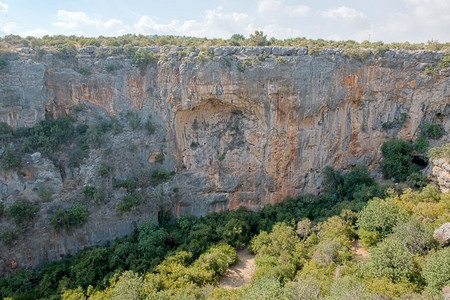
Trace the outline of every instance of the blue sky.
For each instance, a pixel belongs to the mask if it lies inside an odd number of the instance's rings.
[[[361,41],[365,40],[391,42],[426,42],[431,40],[450,41],[450,0],[379,0],[375,1],[351,0],[219,0],[197,1],[165,0],[166,1],[136,0],[121,1],[115,0],[0,0],[0,36],[12,34],[39,36],[61,34],[70,35],[74,34],[92,37],[101,35],[114,36],[130,33],[142,34],[175,35],[228,38],[235,33],[240,33],[247,37],[256,30],[262,30],[270,37],[283,38],[298,37]]]

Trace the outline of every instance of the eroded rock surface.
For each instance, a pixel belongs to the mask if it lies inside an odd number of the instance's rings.
[[[116,116],[121,123],[129,111],[137,112],[143,121],[150,117],[156,132],[147,136],[144,130],[125,129],[122,133],[110,137],[107,149],[93,149],[78,169],[60,165],[64,177],[53,173],[50,158],[31,156],[31,162],[37,169],[31,182],[22,174],[1,170],[0,183],[1,196],[7,207],[15,198],[14,194],[35,193],[38,184],[47,177],[54,193],[52,202],[42,204],[34,226],[11,248],[0,246],[2,263],[0,273],[10,270],[12,266],[36,266],[48,260],[53,260],[90,245],[97,245],[130,233],[138,223],[149,218],[155,219],[162,203],[175,214],[199,214],[244,206],[251,209],[261,208],[264,204],[281,202],[288,196],[317,192],[321,182],[321,172],[324,167],[347,168],[356,164],[365,164],[373,171],[379,166],[381,143],[394,136],[415,140],[422,122],[438,122],[450,133],[450,75],[443,71],[432,77],[424,75],[424,69],[442,59],[444,53],[424,51],[388,51],[381,57],[370,56],[362,62],[344,57],[340,51],[330,50],[311,55],[303,48],[263,47],[218,47],[211,49],[212,55],[180,48],[147,47],[147,51],[160,55],[159,62],[145,66],[134,66],[129,59],[117,56],[102,57],[100,49],[89,47],[80,50],[76,57],[62,58],[54,53],[39,57],[30,50],[8,55],[8,70],[0,74],[0,119],[15,128],[32,126],[44,118],[47,112],[58,118],[74,111],[74,106],[86,105],[87,109],[77,116],[93,124],[103,117]],[[85,186],[101,182],[96,168],[105,158],[114,170],[105,186],[109,203],[91,207],[88,223],[82,228],[64,232],[55,232],[48,224],[48,212],[52,205],[69,206]],[[155,171],[159,169],[176,172],[172,178],[157,189],[149,188],[147,192],[156,200],[126,214],[117,213],[116,206],[124,191],[112,189],[111,180],[136,176],[137,170]],[[397,128],[382,130],[383,123],[402,119],[405,114],[406,122]],[[158,164],[156,157],[162,154],[165,160]],[[180,57],[180,51],[188,52],[186,57]]]

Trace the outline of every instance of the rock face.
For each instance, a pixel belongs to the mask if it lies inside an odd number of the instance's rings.
[[[450,191],[450,163],[445,159],[436,159],[431,162],[430,167],[429,173],[430,177],[439,187],[441,191],[441,192],[445,193]]]
[[[32,50],[8,55],[8,71],[0,73],[0,119],[14,127],[28,127],[43,119],[47,112],[58,118],[72,111],[74,106],[86,105],[89,109],[81,114],[93,123],[100,116],[116,116],[122,121],[125,112],[134,111],[144,120],[150,116],[156,131],[150,138],[139,131],[129,130],[111,138],[109,148],[114,158],[109,161],[114,168],[113,178],[125,178],[140,168],[154,170],[161,167],[177,174],[161,188],[165,193],[176,188],[181,192],[169,205],[175,214],[201,215],[211,211],[234,209],[243,206],[252,209],[261,208],[264,204],[281,202],[288,196],[317,192],[321,181],[321,172],[324,167],[346,168],[356,164],[368,165],[371,170],[377,168],[381,157],[380,145],[394,135],[404,139],[414,139],[422,122],[438,122],[450,133],[450,72],[442,72],[432,77],[423,75],[424,68],[443,59],[443,52],[426,52],[388,51],[381,57],[370,56],[362,62],[344,57],[339,51],[329,50],[311,55],[303,48],[261,47],[218,47],[210,49],[211,55],[196,50],[183,56],[187,49],[148,47],[148,51],[160,55],[159,62],[145,66],[134,66],[130,60],[122,57],[101,57],[97,48],[81,49],[76,57],[62,58],[54,53],[38,57]],[[8,270],[13,259],[20,266],[35,266],[47,260],[53,260],[89,245],[99,244],[131,232],[136,224],[147,218],[156,218],[157,210],[154,205],[133,214],[118,216],[112,205],[92,208],[87,226],[68,233],[52,233],[42,207],[33,231],[23,238],[34,242],[33,248],[18,245],[1,252],[4,265],[0,270]],[[94,167],[101,160],[101,151],[91,151],[89,158],[77,169],[66,168],[61,189],[55,191],[54,201],[62,201],[67,194],[97,180]],[[15,173],[2,171],[0,178],[1,196],[7,205],[15,188],[21,193],[27,190]],[[405,114],[408,118],[401,128],[382,130],[383,123],[402,119]],[[162,153],[165,159],[160,167],[155,160]],[[129,152],[130,143],[137,151]]]
[[[450,223],[445,223],[434,231],[433,236],[442,246],[446,246],[450,245]]]

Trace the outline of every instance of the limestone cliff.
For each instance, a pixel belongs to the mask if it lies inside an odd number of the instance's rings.
[[[448,70],[443,70],[434,76],[424,76],[425,68],[441,60],[444,54],[439,52],[388,51],[381,57],[370,56],[363,61],[345,58],[340,51],[330,50],[310,55],[302,48],[258,47],[216,47],[205,53],[195,50],[183,56],[187,49],[148,47],[147,50],[161,55],[159,62],[143,66],[133,65],[130,60],[119,56],[102,57],[100,48],[88,47],[80,50],[76,57],[62,58],[52,53],[40,57],[27,50],[8,55],[8,70],[0,74],[0,119],[14,127],[28,127],[43,119],[46,111],[57,117],[70,113],[74,106],[85,104],[88,109],[80,113],[80,118],[93,122],[100,116],[116,116],[122,121],[125,112],[136,111],[144,119],[150,116],[157,132],[150,137],[137,130],[127,130],[111,139],[108,147],[114,178],[127,178],[139,169],[175,171],[175,176],[160,189],[167,195],[176,187],[181,193],[166,198],[174,214],[204,214],[210,211],[233,209],[243,206],[254,209],[303,193],[316,193],[321,181],[320,172],[326,166],[343,168],[362,163],[375,171],[380,160],[380,145],[394,135],[406,139],[415,139],[421,122],[439,122],[450,133],[450,78]],[[157,206],[151,203],[127,215],[116,214],[113,201],[120,196],[120,191],[109,194],[112,202],[99,207],[91,207],[88,223],[83,228],[56,234],[49,226],[45,209],[41,207],[35,226],[14,246],[8,249],[1,245],[0,272],[4,272],[14,266],[36,266],[47,260],[53,260],[89,245],[100,244],[131,232],[136,224],[147,218],[156,218]],[[80,168],[64,167],[64,177],[49,176],[61,186],[55,193],[54,202],[65,202],[77,190],[97,180],[95,168],[102,156],[101,150],[91,152]],[[23,184],[28,180],[13,172],[1,171],[0,182],[1,197],[7,205],[15,193],[25,193],[32,185]],[[399,120],[406,115],[406,122],[401,127],[387,131],[382,128],[383,123]],[[165,158],[161,166],[155,162],[155,156],[162,152]],[[29,182],[43,179],[34,173]],[[43,207],[49,208],[52,203],[42,203]],[[131,144],[135,151],[129,151]]]

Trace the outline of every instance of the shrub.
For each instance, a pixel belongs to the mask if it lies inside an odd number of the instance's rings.
[[[135,190],[137,186],[137,183],[135,179],[126,179],[124,180],[115,180],[114,184],[114,188],[118,189],[123,188],[124,188],[129,192],[131,192]]]
[[[147,66],[148,64],[152,64],[156,62],[158,59],[158,55],[152,52],[147,52],[146,48],[139,48],[135,53],[132,58],[132,62],[133,64],[137,64],[141,70],[144,70]]]
[[[117,64],[106,64],[104,68],[108,73],[118,70],[122,68],[122,66]]]
[[[382,124],[382,128],[385,130],[387,130],[397,128],[401,128],[408,118],[408,115],[405,113],[401,113],[399,118],[395,118],[393,121],[389,121]]]
[[[387,278],[395,283],[405,279],[410,280],[417,277],[417,267],[415,263],[413,255],[409,253],[405,246],[399,241],[392,239],[387,239],[371,250],[371,254],[367,262],[363,267],[365,276],[376,278]]]
[[[39,196],[42,201],[47,202],[52,200],[52,198],[53,194],[51,190],[48,189],[43,186],[40,186],[37,191],[37,195]]]
[[[28,224],[34,217],[39,210],[39,206],[34,204],[26,198],[21,198],[13,203],[13,204],[6,209],[6,215],[14,219],[17,225],[23,229],[28,225]]]
[[[155,157],[155,162],[158,163],[162,164],[164,162],[165,158],[164,154],[161,152],[162,153],[158,153]]]
[[[133,112],[129,111],[127,114],[127,119],[129,123],[131,128],[134,130],[138,129],[140,126],[141,119],[137,112]]]
[[[397,139],[385,142],[382,146],[381,149],[383,156],[383,160],[381,163],[382,170],[385,178],[393,178],[398,181],[403,181],[412,173],[418,171],[418,166],[412,163],[412,159],[411,152],[413,149],[412,143]]]
[[[157,170],[153,172],[151,176],[151,182],[152,186],[156,186],[161,183],[165,182],[171,179],[175,174],[175,172],[169,172],[165,170]]]
[[[0,71],[2,71],[6,70],[8,66],[8,62],[7,61],[4,57],[0,57]]]
[[[432,254],[427,260],[422,270],[422,275],[426,282],[429,288],[435,290],[440,290],[441,288],[450,284],[450,276],[449,278],[450,270],[450,248],[447,247]]]
[[[6,123],[4,122],[0,122],[0,141],[5,142],[6,142],[13,138],[14,134],[14,130]]]
[[[57,230],[64,229],[68,229],[72,227],[80,227],[84,225],[87,219],[88,215],[88,211],[85,205],[77,204],[68,209],[59,209],[54,212],[51,216],[49,220],[51,225]]]
[[[437,140],[441,138],[445,133],[444,129],[440,126],[436,124],[425,123],[420,126],[422,134],[426,136],[427,138]]]
[[[439,159],[443,158],[449,160],[450,162],[450,143],[446,143],[448,144],[442,145],[443,146],[433,148],[428,151],[428,156],[432,159]]]
[[[85,186],[82,192],[84,196],[85,199],[91,201],[96,204],[98,204],[104,201],[104,196],[103,191],[93,186],[88,185],[86,186]]]
[[[13,230],[5,230],[7,231],[3,231],[0,235],[0,239],[3,244],[7,247],[11,247],[12,246],[14,241],[16,240],[17,236],[16,232]]]
[[[250,34],[250,36],[248,40],[248,44],[252,46],[265,46],[269,44],[268,40],[266,35],[264,35],[263,31],[259,31],[257,30],[252,34]]]
[[[368,202],[367,206],[358,214],[358,219],[357,224],[358,228],[358,232],[364,244],[368,246],[372,245],[377,242],[377,237],[384,238],[393,231],[394,227],[403,223],[407,220],[407,215],[403,208],[396,204],[394,200],[390,198],[383,200],[375,198]]]
[[[418,254],[422,255],[425,254],[436,246],[436,242],[433,238],[433,232],[427,225],[416,219],[412,218],[411,220],[406,223],[396,226],[393,233],[390,237],[398,241],[404,245],[412,255]]]
[[[97,170],[97,173],[100,177],[105,178],[109,177],[112,171],[112,167],[111,167],[107,165],[102,163]]]
[[[420,189],[426,186],[428,182],[427,178],[419,172],[413,172],[415,173],[411,173],[406,179],[406,182],[410,188]]]
[[[133,191],[132,193],[123,197],[121,202],[117,205],[117,210],[121,211],[122,212],[127,212],[131,210],[131,208],[141,203],[145,200],[145,196],[142,192]]]
[[[1,158],[2,166],[5,170],[10,170],[19,168],[21,165],[21,159],[20,155],[11,147],[9,146],[7,147],[6,147]]]
[[[156,129],[156,128],[153,124],[150,117],[149,117],[145,124],[145,129],[146,129],[148,134],[151,135],[155,133]]]
[[[77,72],[84,76],[89,75],[91,74],[91,70],[87,68],[81,67],[78,70],[77,68]]]

